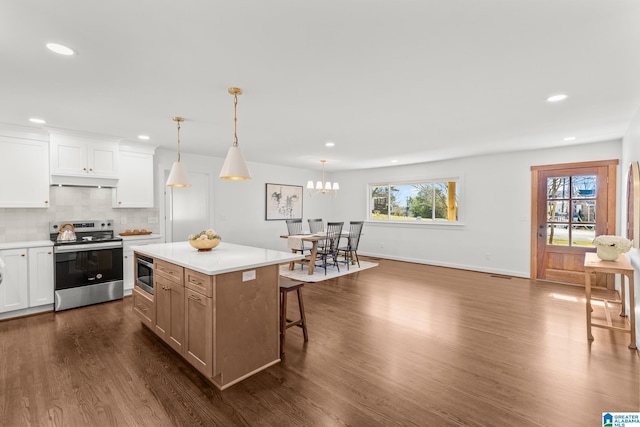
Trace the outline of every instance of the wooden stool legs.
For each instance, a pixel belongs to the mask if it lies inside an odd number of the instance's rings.
[[[301,288],[304,286],[304,283],[281,279],[280,284],[280,353],[285,354],[285,344],[286,330],[291,327],[296,326],[303,328],[304,341],[308,342],[308,335]],[[287,294],[295,290],[297,294],[300,316],[298,320],[293,321],[286,318],[287,310]]]

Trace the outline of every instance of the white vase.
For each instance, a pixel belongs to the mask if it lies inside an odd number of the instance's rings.
[[[611,246],[597,246],[597,255],[600,259],[608,261],[615,261],[618,257],[620,253],[619,247]]]

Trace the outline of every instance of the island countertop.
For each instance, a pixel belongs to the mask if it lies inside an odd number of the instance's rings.
[[[181,266],[209,275],[215,275],[276,264],[286,263],[302,258],[299,254],[241,245],[222,242],[215,248],[208,252],[199,252],[186,241],[180,242],[131,246],[134,252]]]

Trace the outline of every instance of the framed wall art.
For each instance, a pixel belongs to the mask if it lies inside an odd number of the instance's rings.
[[[302,219],[303,213],[303,187],[293,185],[266,183],[265,220],[275,220]]]

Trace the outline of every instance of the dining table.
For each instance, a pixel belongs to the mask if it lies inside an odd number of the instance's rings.
[[[288,245],[294,254],[299,251],[302,242],[307,242],[312,244],[311,253],[300,260],[294,260],[289,263],[289,270],[293,270],[295,268],[295,264],[307,265],[308,269],[308,275],[313,275],[314,273],[315,262],[318,251],[318,242],[322,241],[326,239],[326,235],[322,232],[314,234],[282,235],[279,237],[288,239]],[[349,237],[349,232],[343,230],[340,237]]]

